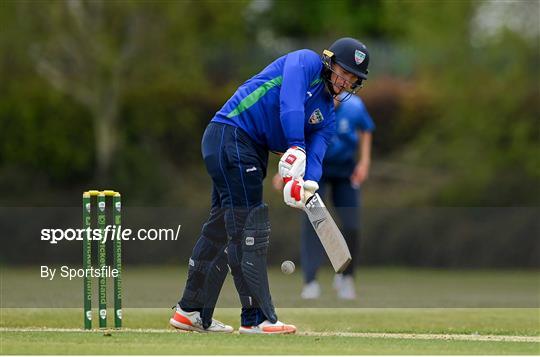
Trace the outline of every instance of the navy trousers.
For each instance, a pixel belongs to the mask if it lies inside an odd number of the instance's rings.
[[[240,265],[242,254],[241,244],[244,226],[250,210],[263,203],[263,180],[266,176],[268,160],[268,151],[253,141],[242,129],[224,124],[211,122],[206,129],[202,141],[202,153],[206,168],[213,182],[210,216],[202,227],[201,235],[192,252],[192,257],[199,258],[210,262],[214,258],[207,255],[218,250],[211,247],[226,245],[227,258],[242,305],[242,326],[248,326],[256,325],[265,320],[264,314],[252,301],[246,302],[245,298],[251,295],[243,276]],[[189,276],[183,298],[180,302],[180,306],[188,308],[195,305],[186,296],[186,291],[195,291],[203,284],[204,274],[194,274]]]
[[[358,237],[360,191],[352,187],[348,177],[330,177],[324,176],[319,183],[319,188],[318,193],[327,203],[328,197],[327,192],[330,185],[331,191],[331,198],[337,214],[336,221],[346,240],[353,258],[350,264],[344,272],[344,275],[352,275],[354,271],[355,255]],[[306,216],[302,218],[301,241],[301,260],[304,282],[308,283],[316,279],[316,274],[326,255],[324,249],[310,223]]]

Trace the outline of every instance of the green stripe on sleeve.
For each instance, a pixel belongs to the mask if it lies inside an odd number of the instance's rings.
[[[231,118],[238,115],[252,106],[261,98],[271,89],[276,86],[281,85],[282,81],[282,75],[266,82],[260,86],[242,100],[235,109],[230,112],[226,117]]]
[[[227,114],[227,118],[231,118],[241,113],[250,107],[258,101],[271,89],[282,84],[283,76],[279,76],[264,83],[258,88],[254,90],[251,94],[246,97],[238,104],[234,110]]]
[[[251,107],[271,89],[282,84],[282,76],[279,76],[264,83],[243,99],[234,110],[232,110],[226,117],[231,118],[240,114]],[[310,83],[310,87],[314,86],[322,82],[322,78],[319,77]]]

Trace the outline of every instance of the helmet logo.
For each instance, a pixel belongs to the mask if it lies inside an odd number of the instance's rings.
[[[360,65],[364,60],[366,56],[367,55],[363,52],[359,50],[355,50],[355,63],[358,65]]]

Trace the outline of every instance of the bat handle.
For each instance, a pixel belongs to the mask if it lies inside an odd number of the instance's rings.
[[[309,197],[306,199],[305,205],[308,205],[311,200],[316,196],[316,193],[313,194]]]

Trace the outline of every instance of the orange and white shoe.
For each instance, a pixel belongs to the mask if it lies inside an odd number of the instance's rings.
[[[222,323],[220,321],[213,319],[211,325],[206,329],[203,328],[202,320],[200,316],[200,312],[196,311],[190,312],[183,311],[178,305],[174,314],[170,321],[171,326],[177,329],[187,331],[205,332],[222,333],[233,333],[233,327]]]
[[[271,323],[270,321],[266,320],[260,324],[256,326],[242,326],[238,329],[240,334],[294,334],[296,331],[296,326],[288,324],[284,324],[283,322],[279,321],[275,323]]]

